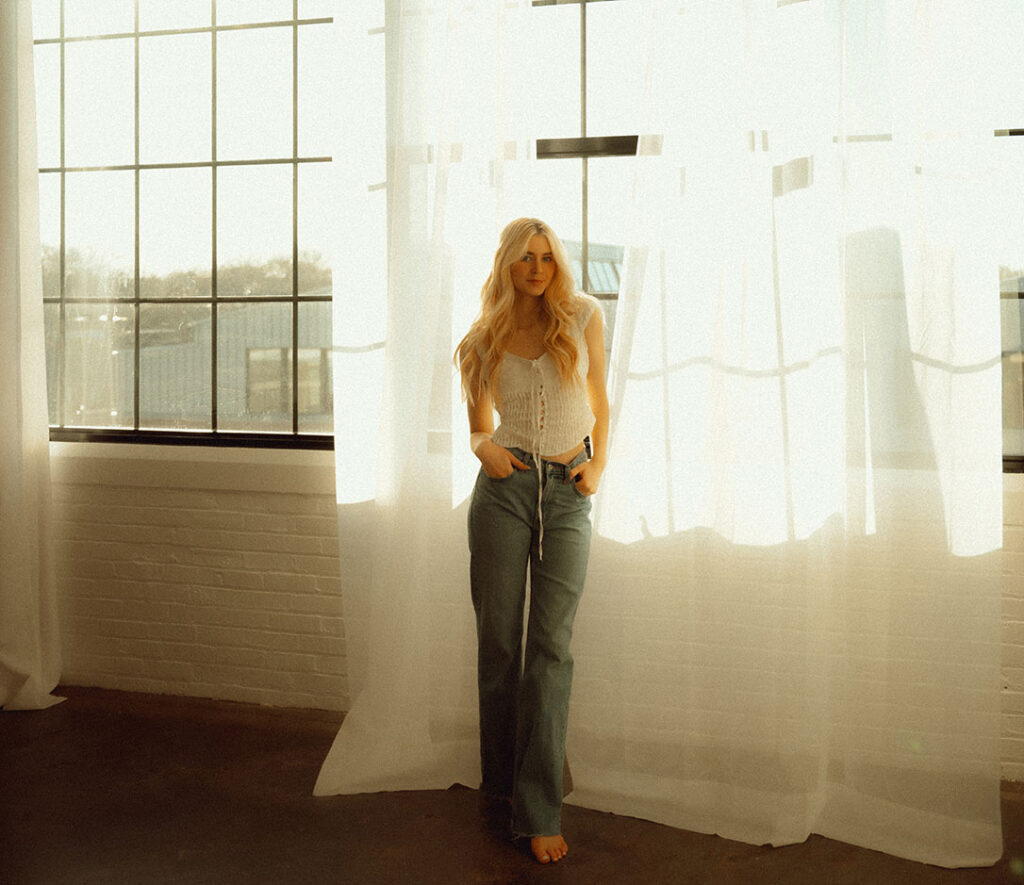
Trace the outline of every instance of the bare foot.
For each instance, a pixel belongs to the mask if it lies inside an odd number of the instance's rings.
[[[555,836],[544,836],[532,837],[530,841],[532,851],[536,859],[541,863],[557,862],[568,854],[568,846],[560,834]]]

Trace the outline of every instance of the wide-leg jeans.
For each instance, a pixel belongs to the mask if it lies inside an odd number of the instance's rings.
[[[591,541],[590,501],[568,476],[569,470],[586,459],[583,453],[568,465],[541,460],[538,466],[531,455],[519,449],[510,450],[531,467],[531,471],[515,471],[508,478],[492,479],[481,469],[475,486],[468,516],[471,559],[471,593],[477,621],[479,699],[482,791],[492,797],[512,799],[513,829],[518,837],[560,834],[564,751],[573,668],[570,643],[574,618],[583,589]],[[527,572],[530,586],[529,614],[523,643]]]

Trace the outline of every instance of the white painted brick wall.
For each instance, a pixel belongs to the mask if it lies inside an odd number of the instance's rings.
[[[280,706],[345,709],[347,695],[332,457],[329,453],[207,451],[99,446],[55,446],[53,466],[65,682],[129,690],[228,699]]]
[[[1002,743],[1003,777],[1008,780],[1024,781],[1024,473],[1005,477],[1004,514],[1004,544],[1003,559],[1004,569],[1002,618],[1003,622],[1003,713]]]
[[[65,683],[323,709],[347,708],[346,658],[340,596],[343,567],[339,564],[334,501],[333,457],[326,453],[54,444],[54,470]],[[1006,476],[1003,611],[1003,777],[1024,782],[1024,475]]]

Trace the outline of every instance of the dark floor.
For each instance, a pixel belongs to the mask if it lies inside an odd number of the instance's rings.
[[[991,869],[950,871],[913,863],[816,837],[800,845],[776,849],[752,846],[636,820],[566,806],[563,819],[572,854],[556,866],[542,867],[481,823],[477,792],[457,787],[446,791],[315,798],[310,794],[319,766],[338,728],[338,715],[78,688],[61,688],[68,701],[44,712],[0,713],[0,881],[6,885],[77,883],[305,883],[437,885],[535,883],[645,883],[855,883],[859,885],[1024,882],[1024,785],[1007,785],[1003,795],[1005,852],[1002,862]]]

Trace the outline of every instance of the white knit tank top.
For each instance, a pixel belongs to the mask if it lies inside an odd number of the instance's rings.
[[[504,447],[516,447],[540,456],[560,454],[576,446],[592,431],[595,419],[586,396],[585,382],[589,366],[589,359],[584,331],[595,310],[600,308],[596,299],[580,293],[576,296],[578,303],[571,331],[578,348],[577,372],[581,382],[578,386],[563,383],[555,364],[546,352],[534,361],[506,353],[498,376],[496,404],[501,422],[493,435],[493,441]]]

